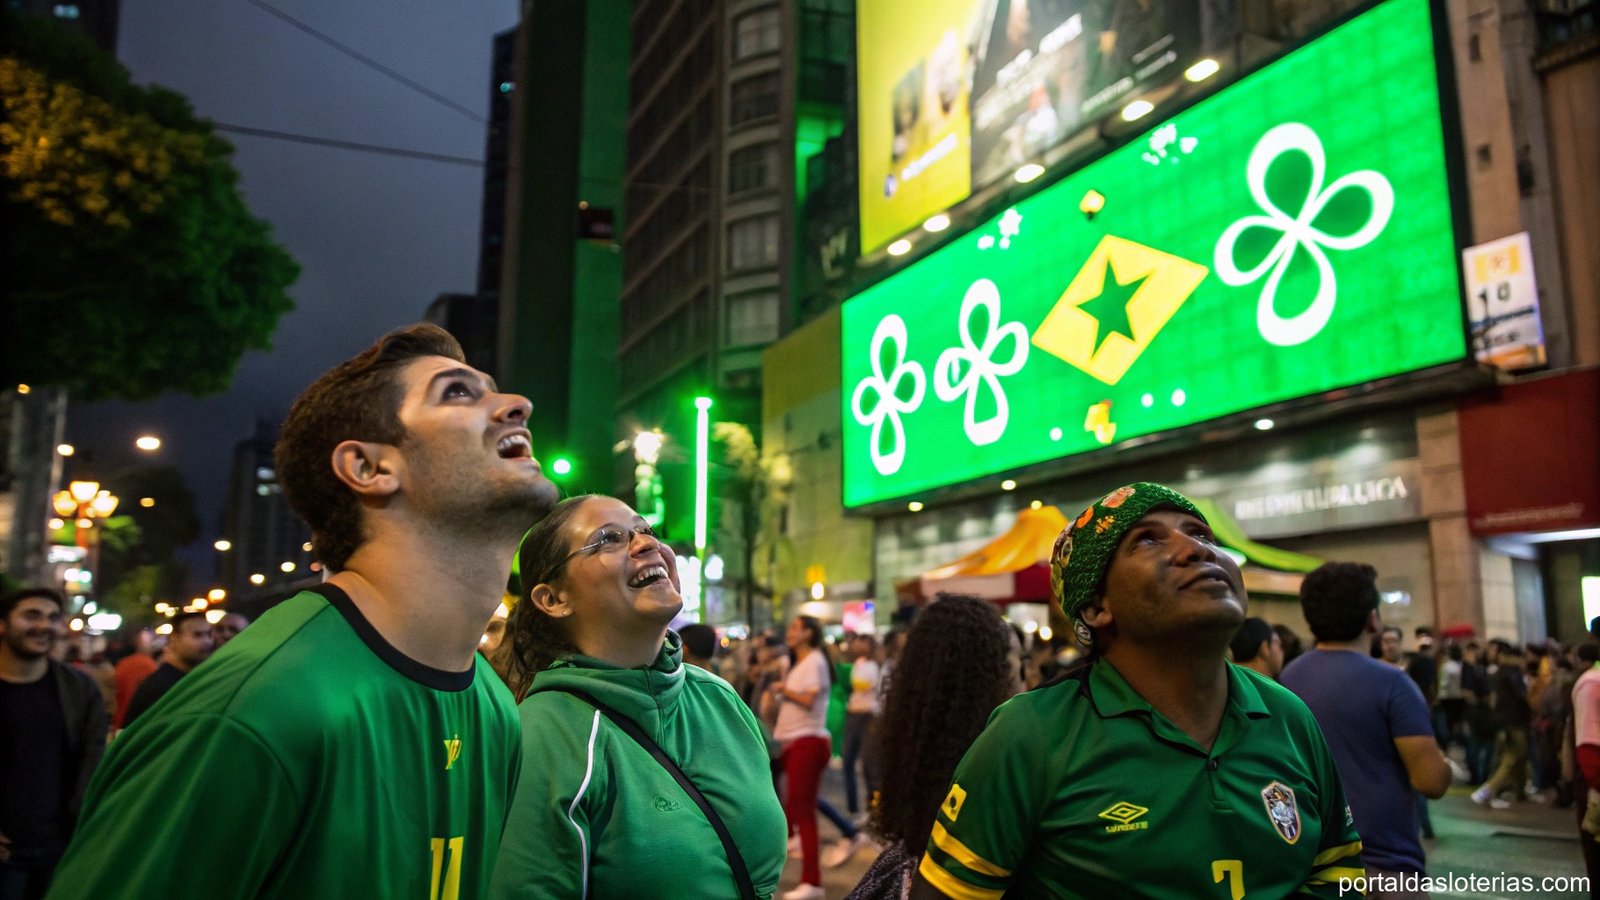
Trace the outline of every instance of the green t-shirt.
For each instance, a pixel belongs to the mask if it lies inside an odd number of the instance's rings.
[[[50,898],[243,898],[378,897],[395,900],[460,900],[484,896],[521,761],[519,725],[510,693],[480,657],[471,671],[451,673],[424,666],[389,646],[340,589],[326,584],[281,603],[177,684],[146,715],[115,739],[89,788],[81,821],[54,880]]]
[[[943,893],[964,900],[1018,896],[1071,897],[1280,898],[1298,891],[1336,897],[1338,878],[1363,875],[1360,846],[1337,771],[1320,730],[1304,704],[1286,690],[1246,669],[1228,666],[1229,696],[1220,731],[1209,754],[1149,705],[1102,659],[1074,678],[1018,696],[1000,707],[959,764],[918,872]]]

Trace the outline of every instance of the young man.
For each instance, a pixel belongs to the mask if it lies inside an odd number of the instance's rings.
[[[293,404],[275,454],[287,501],[310,524],[317,557],[332,574],[327,582],[280,603],[232,641],[225,652],[179,683],[156,712],[115,742],[90,789],[83,823],[62,864],[58,897],[165,897],[179,884],[185,897],[483,897],[520,765],[519,725],[509,692],[475,651],[505,585],[520,534],[553,506],[557,493],[529,452],[528,399],[498,392],[488,377],[464,365],[457,342],[435,326],[419,325],[395,332],[320,378]],[[182,849],[184,864],[151,848]]]
[[[140,683],[125,711],[123,727],[129,727],[177,684],[179,680],[208,658],[214,650],[214,633],[211,625],[200,611],[180,614],[174,618],[161,665]]]
[[[0,793],[0,897],[33,898],[43,896],[72,831],[88,782],[105,749],[107,717],[101,692],[87,674],[49,658],[50,649],[61,638],[64,597],[49,588],[23,588],[0,597],[0,770],[6,783]]]
[[[1368,875],[1380,878],[1368,883],[1368,897],[1417,897],[1411,876],[1423,875],[1425,859],[1419,836],[1419,809],[1413,792],[1432,799],[1442,796],[1449,786],[1452,772],[1434,737],[1429,710],[1420,692],[1401,667],[1367,652],[1374,634],[1384,633],[1378,613],[1380,599],[1373,566],[1337,561],[1323,565],[1304,578],[1300,594],[1301,608],[1315,639],[1315,648],[1285,668],[1281,682],[1308,704],[1326,736],[1340,770],[1353,779],[1347,788],[1353,815],[1362,836]]]
[[[214,648],[219,650],[248,626],[250,621],[246,616],[235,612],[227,612],[213,625]]]
[[[1233,662],[1274,680],[1278,679],[1284,665],[1283,658],[1284,654],[1281,638],[1271,625],[1259,618],[1253,617],[1246,620],[1233,639],[1230,645]]]
[[[1245,619],[1246,597],[1239,568],[1219,546],[1203,516],[1187,498],[1158,484],[1138,483],[1118,489],[1090,505],[1058,538],[1052,557],[1052,585],[1080,641],[1089,646],[1088,660],[1054,683],[1018,696],[1000,707],[959,765],[937,818],[911,894],[916,897],[998,898],[1003,895],[1080,898],[1125,897],[1282,897],[1300,891],[1327,897],[1340,896],[1339,881],[1362,875],[1361,850],[1332,757],[1305,705],[1270,680],[1225,661],[1229,642]]]

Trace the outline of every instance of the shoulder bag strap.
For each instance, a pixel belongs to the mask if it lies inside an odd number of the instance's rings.
[[[594,707],[647,751],[674,779],[698,807],[715,830],[722,844],[731,867],[742,900],[756,900],[757,895],[743,859],[727,827],[705,797],[682,770],[667,755],[635,722],[584,691],[566,687],[552,687],[544,690],[562,692],[575,696]]]

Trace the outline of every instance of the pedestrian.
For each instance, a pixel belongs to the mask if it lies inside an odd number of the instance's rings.
[[[518,662],[524,768],[505,830],[491,892],[492,898],[619,897],[677,896],[701,898],[769,897],[778,887],[784,860],[784,816],[771,789],[765,740],[755,717],[729,684],[707,670],[685,663],[683,640],[668,627],[683,605],[675,554],[634,510],[615,498],[587,495],[566,500],[527,534],[517,555],[524,588],[507,627]]]
[[[320,377],[293,403],[275,449],[276,476],[290,507],[310,525],[315,557],[330,574],[327,580],[280,603],[228,644],[225,652],[182,679],[153,714],[114,741],[90,787],[79,829],[63,860],[55,897],[71,897],[392,897],[483,898],[521,762],[518,723],[510,694],[475,650],[505,584],[516,545],[527,524],[552,508],[557,492],[530,453],[527,398],[499,392],[490,378],[466,365],[459,344],[439,327],[421,324],[393,332]]]
[[[1435,799],[1449,788],[1452,772],[1435,739],[1430,712],[1419,688],[1404,671],[1387,660],[1373,660],[1364,651],[1371,636],[1381,630],[1375,568],[1354,562],[1331,562],[1306,575],[1300,589],[1300,606],[1315,639],[1315,646],[1283,671],[1282,683],[1305,702],[1321,727],[1345,782],[1350,809],[1362,839],[1369,898],[1425,898],[1428,893],[1405,887],[1425,873],[1425,854],[1419,838],[1420,822],[1416,793]]]
[[[248,626],[251,622],[247,617],[240,613],[230,611],[225,613],[213,624],[214,648],[219,650]]]
[[[1575,682],[1572,694],[1575,773],[1579,782],[1576,786],[1575,797],[1581,851],[1591,887],[1600,885],[1600,646],[1591,641],[1577,648],[1577,655],[1584,669]]]
[[[1051,561],[1053,590],[1087,655],[1056,682],[1021,695],[999,708],[959,764],[939,811],[911,893],[913,898],[1028,896],[1068,897],[1283,896],[1299,892],[1338,897],[1341,879],[1362,876],[1361,848],[1331,754],[1307,708],[1284,687],[1226,660],[1228,645],[1244,620],[1247,598],[1238,566],[1222,548],[1193,502],[1158,484],[1138,483],[1119,488],[1090,504],[1057,539]]]
[[[150,628],[143,628],[136,633],[133,642],[133,650],[115,663],[113,670],[115,688],[116,706],[112,713],[112,730],[119,730],[124,726],[127,707],[140,684],[160,667],[156,657],[160,655],[165,644]]]
[[[1497,667],[1491,677],[1493,720],[1498,731],[1499,761],[1494,773],[1470,796],[1475,803],[1505,810],[1511,804],[1503,798],[1507,793],[1516,801],[1524,799],[1528,776],[1531,711],[1526,688],[1524,663],[1519,648],[1510,642],[1498,640],[1491,643],[1496,648],[1495,659]]]
[[[129,727],[172,689],[184,676],[211,656],[214,648],[213,628],[202,612],[185,612],[172,618],[172,626],[159,668],[140,683],[125,711],[123,728]]]
[[[868,828],[885,848],[849,896],[849,900],[901,900],[931,835],[938,809],[954,769],[997,706],[1018,693],[1017,671],[1022,645],[993,604],[974,596],[941,594],[917,615],[907,633],[898,671],[904,676],[888,693],[870,744],[883,765],[877,803],[871,809]]]
[[[1235,664],[1244,666],[1268,678],[1277,680],[1283,668],[1283,648],[1281,638],[1268,623],[1259,618],[1252,617],[1246,620],[1230,644],[1231,658]]]
[[[822,623],[810,616],[796,616],[789,624],[785,639],[794,659],[784,680],[771,685],[768,695],[779,708],[772,738],[778,743],[785,784],[784,809],[790,832],[798,835],[802,861],[801,883],[784,895],[787,900],[811,900],[823,897],[816,814],[820,781],[832,752],[827,720],[828,701],[834,673],[823,645]]]
[[[65,598],[52,588],[17,588],[0,597],[0,752],[3,756],[4,791],[0,793],[0,898],[30,900],[43,897],[57,871],[57,864],[75,827],[87,785],[106,747],[107,716],[100,690],[88,675],[49,658],[52,647],[62,639]]]
[[[862,758],[869,734],[880,710],[879,695],[880,668],[876,657],[878,649],[876,638],[869,634],[854,636],[852,648],[854,658],[850,680],[851,691],[847,699],[844,744],[841,755],[846,803],[850,816],[855,819],[863,809],[858,796],[858,763],[862,763],[865,786],[866,808],[870,809],[877,785],[876,772],[870,761]]]

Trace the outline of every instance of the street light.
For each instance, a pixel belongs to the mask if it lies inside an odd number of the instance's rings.
[[[152,452],[158,450],[162,445],[161,439],[152,435],[142,435],[136,439],[135,445],[140,451]]]
[[[231,541],[224,539],[219,539],[214,542],[214,548],[220,552],[226,552],[232,549]]]
[[[64,490],[58,491],[51,499],[52,507],[62,520],[72,519],[75,523],[74,543],[85,551],[85,571],[77,580],[79,590],[83,590],[92,580],[92,574],[98,567],[98,541],[94,528],[96,519],[108,519],[116,509],[120,499],[94,481],[75,480]]]

